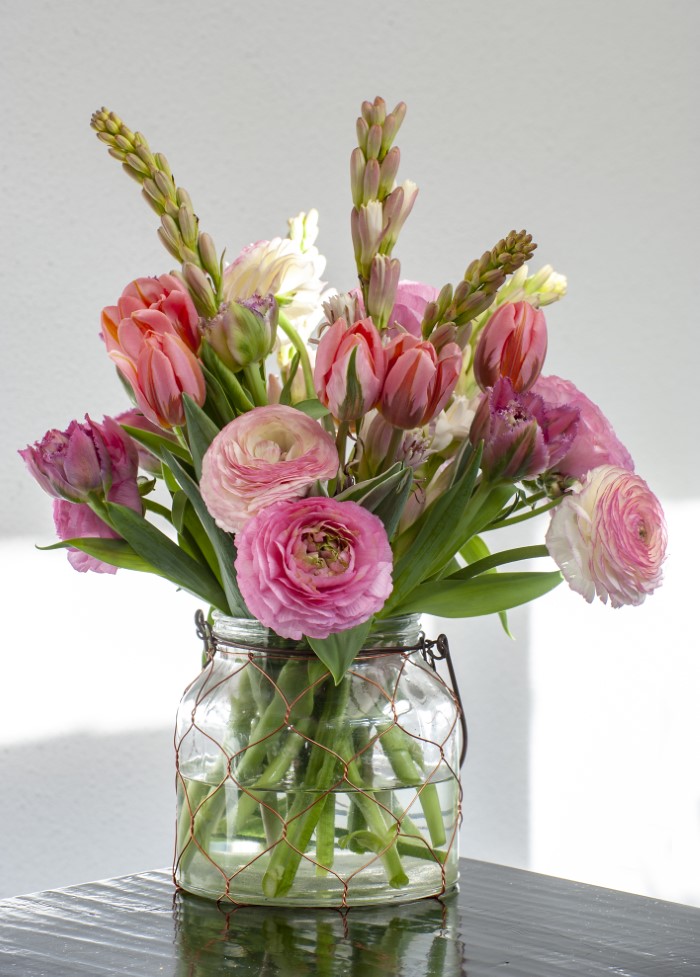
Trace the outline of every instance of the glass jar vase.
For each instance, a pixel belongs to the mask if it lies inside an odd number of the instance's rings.
[[[306,645],[283,640],[256,621],[214,615],[208,664],[185,692],[179,708],[175,740],[177,771],[177,833],[174,874],[178,887],[207,898],[239,904],[344,906],[409,901],[446,892],[457,880],[460,789],[458,775],[461,741],[459,709],[454,694],[425,660],[426,647],[417,615],[382,621],[339,684]]]

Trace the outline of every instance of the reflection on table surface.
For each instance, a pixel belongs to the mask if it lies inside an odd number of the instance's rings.
[[[453,892],[440,899],[429,899],[397,907],[361,907],[345,911],[314,909],[289,909],[223,906],[180,892],[175,896],[174,913],[178,962],[177,977],[224,977],[229,974],[245,977],[300,977],[307,974],[322,977],[450,977],[462,973],[463,953],[458,931],[459,913],[457,895]]]

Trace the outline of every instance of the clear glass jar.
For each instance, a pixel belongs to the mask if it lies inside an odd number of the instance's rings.
[[[178,886],[197,895],[233,903],[311,906],[343,906],[408,901],[443,893],[457,881],[460,793],[458,772],[461,743],[458,708],[453,693],[421,657],[418,615],[383,621],[337,687],[326,668],[305,646],[284,640],[255,621],[219,616],[214,621],[215,654],[182,697],[176,731],[178,812],[175,875]]]

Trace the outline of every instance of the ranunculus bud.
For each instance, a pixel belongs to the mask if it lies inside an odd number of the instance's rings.
[[[324,332],[317,348],[314,376],[314,385],[320,401],[341,421],[358,420],[376,405],[382,390],[386,369],[386,356],[379,333],[369,317],[348,326],[344,319],[340,318]]]
[[[84,424],[73,421],[65,431],[51,430],[38,442],[19,452],[34,478],[49,495],[75,503],[83,503],[93,494],[106,495],[112,486],[131,480],[135,483],[138,462],[135,444],[112,418],[106,417],[101,425],[93,421],[86,415]]]
[[[462,363],[462,350],[454,343],[446,343],[438,353],[430,342],[420,340],[409,334],[400,334],[387,345],[387,373],[378,409],[384,418],[395,426],[406,430],[425,425],[441,411],[448,401],[458,381]]]
[[[474,374],[476,381],[482,390],[493,387],[500,377],[509,379],[516,392],[526,391],[534,384],[540,374],[547,350],[547,332],[544,314],[526,301],[503,304],[490,318],[479,340],[474,357]]]
[[[613,607],[641,604],[661,583],[667,540],[663,511],[659,502],[644,480],[623,468],[605,465],[589,471],[578,488],[564,498],[554,511],[546,539],[548,549],[570,586],[590,603],[596,595],[606,604],[608,596]]]
[[[184,424],[185,418],[182,396],[186,392],[199,406],[203,405],[206,395],[205,380],[198,360],[187,345],[176,335],[167,333],[160,335],[152,331],[144,337],[135,363],[128,357],[116,352],[110,354],[122,374],[132,387],[138,406],[148,419],[166,429]]]
[[[235,371],[239,370],[249,365],[263,361],[270,354],[275,342],[278,319],[278,306],[272,294],[261,296],[256,294],[250,298],[223,304],[217,316],[206,323],[203,332],[204,337],[227,366]]]

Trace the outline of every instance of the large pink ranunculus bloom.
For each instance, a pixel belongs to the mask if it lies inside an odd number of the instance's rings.
[[[350,326],[340,317],[323,334],[318,346],[314,371],[314,381],[316,392],[322,404],[329,408],[334,417],[342,421],[357,420],[375,407],[382,391],[386,369],[386,356],[380,335],[371,318],[361,319]]]
[[[228,532],[237,532],[261,509],[281,500],[297,499],[305,495],[315,480],[333,477],[338,471],[338,456],[334,440],[317,422],[297,409],[282,405],[269,405],[255,408],[231,421],[213,440],[203,458],[200,488],[205,504],[219,526]]]
[[[118,352],[135,362],[139,354],[143,337],[149,332],[160,334],[169,333],[177,335],[196,354],[200,344],[199,317],[193,302],[184,285],[172,275],[163,275],[156,278],[140,278],[130,282],[123,291],[115,306],[105,307],[102,312],[102,337],[109,353]]]
[[[299,640],[304,635],[318,639],[352,628],[364,622],[382,608],[392,590],[392,553],[383,524],[376,516],[355,503],[320,497],[276,503],[264,509],[248,522],[236,540],[238,555],[235,563],[240,589],[248,607],[257,619],[281,636]]]
[[[634,463],[628,451],[617,437],[611,425],[600,409],[571,382],[556,376],[539,376],[531,391],[539,395],[551,406],[570,406],[579,409],[579,423],[576,435],[566,453],[556,464],[556,471],[563,475],[579,479],[592,469],[604,465],[614,465],[634,472]]]
[[[661,584],[667,539],[664,515],[660,504],[643,479],[623,468],[606,465],[591,470],[576,490],[564,498],[554,512],[546,537],[547,548],[570,586],[590,603],[596,594],[605,604],[609,596],[612,607],[638,605]]]

